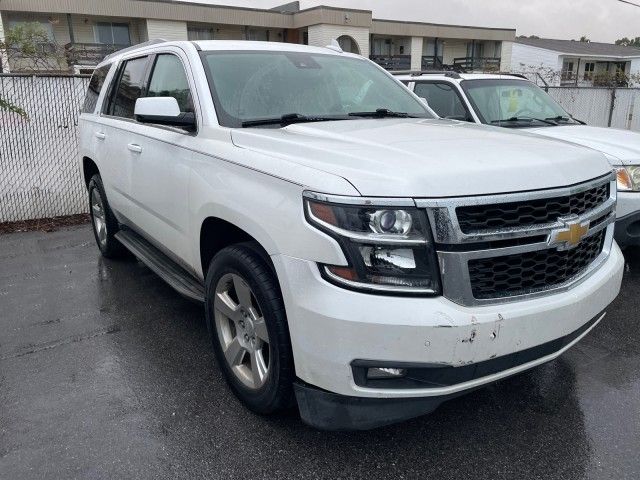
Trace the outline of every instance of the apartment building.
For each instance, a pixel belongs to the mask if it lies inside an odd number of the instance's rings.
[[[548,84],[555,86],[574,86],[585,87],[617,85],[621,87],[634,86],[640,83],[640,48],[595,42],[586,42],[540,38],[516,38],[512,48],[510,71],[525,74],[533,79],[542,77]]]
[[[194,2],[158,0],[0,0],[0,39],[10,29],[26,22],[37,22],[46,33],[50,44],[40,48],[64,53],[44,69],[71,71],[89,71],[106,55],[116,50],[154,38],[173,40],[237,39],[299,43],[325,47],[335,38],[344,50],[368,56],[386,68],[394,70],[454,67],[470,70],[502,70],[511,66],[510,49],[515,36],[515,29],[488,28],[458,25],[446,25],[423,22],[406,22],[373,18],[371,11],[321,6],[301,10],[297,1],[267,10],[205,4]],[[3,72],[33,70],[34,66],[27,60],[3,55],[0,65]]]

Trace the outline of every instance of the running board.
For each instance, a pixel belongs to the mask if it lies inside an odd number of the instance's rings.
[[[184,296],[198,302],[204,302],[204,287],[199,281],[166,255],[143,238],[134,232],[128,229],[123,229],[115,234],[116,239],[149,268],[179,293]]]

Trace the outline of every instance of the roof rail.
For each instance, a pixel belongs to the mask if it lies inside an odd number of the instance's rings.
[[[153,39],[146,42],[140,43],[114,52],[104,57],[104,60],[108,60],[112,58],[117,55],[138,49],[143,47],[150,46],[166,42],[168,41],[165,39]]]
[[[454,71],[446,70],[426,70],[422,71],[410,70],[403,71],[389,71],[393,75],[409,75],[417,77],[424,75],[442,75],[453,78],[460,79],[461,77],[459,73]]]

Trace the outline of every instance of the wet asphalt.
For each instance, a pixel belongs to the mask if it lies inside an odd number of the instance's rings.
[[[525,479],[640,479],[640,253],[628,252],[623,290],[604,321],[584,340],[558,360],[444,404],[434,414],[370,432],[330,433],[316,431],[302,424],[295,410],[267,419],[246,411],[225,386],[210,349],[202,308],[180,297],[136,260],[110,261],[100,258],[88,225],[51,233],[31,232],[0,236],[0,480],[39,479],[256,478]]]

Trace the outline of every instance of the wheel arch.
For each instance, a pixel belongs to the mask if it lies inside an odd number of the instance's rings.
[[[87,156],[82,157],[82,170],[84,182],[86,187],[88,188],[89,183],[92,177],[96,174],[101,174],[94,160]]]
[[[268,250],[264,243],[259,238],[265,236],[248,231],[248,229],[240,227],[236,223],[217,216],[208,216],[201,223],[199,237],[199,247],[200,265],[205,278],[210,263],[214,256],[222,249],[229,246],[240,243],[252,243],[255,247],[255,251],[262,257],[265,262],[275,273],[275,269]]]

